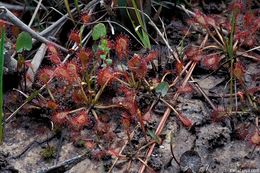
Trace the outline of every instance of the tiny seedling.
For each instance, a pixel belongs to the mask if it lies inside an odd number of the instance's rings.
[[[55,158],[56,154],[56,150],[55,147],[48,145],[47,147],[43,149],[40,153],[41,156],[44,160],[49,161],[54,158]]]
[[[103,23],[99,23],[94,26],[92,32],[92,37],[94,41],[100,40],[99,45],[98,44],[96,48],[94,45],[93,49],[94,49],[99,52],[100,52],[99,55],[100,58],[104,63],[100,66],[105,67],[112,64],[112,59],[109,58],[109,54],[110,50],[109,43],[108,39],[105,39],[105,37],[107,33],[105,25]]]
[[[24,74],[24,78],[25,84],[24,82],[24,87],[26,90],[26,76],[25,69],[26,71],[26,66],[30,66],[28,62],[27,64],[26,61],[23,55],[22,55],[24,51],[30,51],[32,48],[32,38],[30,34],[26,32],[21,32],[18,36],[16,42],[16,50],[19,54],[18,55],[18,60],[17,71],[22,73],[20,73],[20,75]]]

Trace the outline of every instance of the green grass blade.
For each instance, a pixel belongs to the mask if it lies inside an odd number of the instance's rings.
[[[78,12],[79,14],[80,12],[78,0],[74,0],[74,4]]]
[[[151,47],[150,40],[148,34],[143,30],[145,29],[142,29],[143,39],[143,43],[144,43],[146,48],[151,49]]]
[[[4,60],[4,46],[5,34],[5,30],[6,29],[2,28],[1,35],[0,52],[0,144],[2,144],[4,135],[3,126],[3,76]]]
[[[142,18],[140,12],[139,13],[137,5],[135,1],[136,0],[132,0],[132,4],[134,8],[135,13],[139,23],[143,29],[145,28],[144,23],[146,21],[142,21]]]
[[[64,0],[64,1],[68,14],[74,23],[75,23],[72,13],[70,8],[69,1],[68,0]]]
[[[149,37],[146,31],[146,24],[141,15],[141,13],[138,8],[135,0],[131,0],[132,4],[134,8],[135,14],[137,18],[138,22],[141,27],[141,32],[135,30],[139,38],[142,42],[145,48],[151,49],[151,46]],[[127,11],[128,15],[135,29],[137,27],[134,24],[133,19],[132,21],[131,16],[128,11],[127,9]]]
[[[136,31],[136,26],[127,8],[126,11],[129,18],[136,33],[141,42],[143,47],[145,47],[141,33],[137,30]]]

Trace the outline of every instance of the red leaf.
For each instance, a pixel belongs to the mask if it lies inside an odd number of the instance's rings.
[[[94,160],[98,160],[99,161],[106,157],[107,156],[107,152],[103,150],[99,150],[99,151],[96,150],[92,152],[92,156]]]
[[[196,10],[194,18],[196,22],[197,22],[201,25],[205,27],[207,27],[207,23],[208,24],[203,13],[198,10]]]
[[[83,13],[81,17],[81,19],[84,25],[88,24],[89,23],[91,19],[91,15],[90,15],[87,13]]]
[[[177,62],[176,65],[176,69],[177,75],[180,75],[184,67],[183,62]]]
[[[70,77],[77,80],[78,76],[78,72],[76,64],[72,63],[68,63],[66,66],[67,72],[69,73]]]
[[[3,28],[5,28],[7,24],[8,23],[4,20],[0,19],[0,29]]]
[[[207,16],[200,11],[198,10],[196,10],[195,13],[193,20],[194,21],[197,23],[198,23],[203,27],[207,29],[208,29],[209,26],[217,27],[215,26],[217,25],[215,19],[213,17],[209,16]]]
[[[236,32],[235,37],[235,39],[239,41],[241,44],[250,48],[255,45],[256,41],[256,37],[255,32],[251,30],[247,30],[248,29],[244,28],[245,30]]]
[[[11,27],[12,33],[12,34],[16,39],[18,36],[20,32],[21,34],[20,28],[14,25]],[[1,25],[1,24],[0,23],[0,25]],[[1,27],[0,26],[0,28],[1,28]]]
[[[50,55],[51,54],[58,55],[59,54],[58,51],[54,45],[50,44],[47,45],[47,47]]]
[[[78,58],[80,59],[82,67],[85,68],[87,68],[87,66],[89,62],[93,55],[92,56],[92,51],[88,49],[87,50],[81,49],[77,55]]]
[[[201,60],[203,56],[202,55],[202,51],[195,47],[192,46],[188,48],[185,53],[188,59],[192,60],[193,61],[197,62]]]
[[[126,132],[128,139],[129,141],[130,139],[130,126],[131,126],[129,117],[126,115],[124,115],[124,112],[121,119],[121,123],[123,127]]]
[[[55,76],[63,79],[69,82],[71,82],[71,78],[70,75],[67,70],[65,66],[60,66],[56,68],[55,72]]]
[[[145,60],[147,63],[153,60],[158,57],[158,52],[156,51],[151,51],[145,58]]]
[[[224,109],[220,107],[221,108],[218,108],[212,111],[211,116],[211,118],[213,122],[217,122],[222,120],[227,117],[227,113]]]
[[[103,136],[104,141],[109,142],[109,143],[113,142],[116,137],[117,137],[115,133],[111,131],[106,132],[105,134],[103,134],[102,138]]]
[[[57,65],[61,64],[61,61],[58,55],[56,54],[51,54],[50,56],[49,54],[49,59],[53,64]]]
[[[46,107],[52,110],[56,110],[58,108],[58,104],[56,102],[49,100],[48,100],[46,104]]]
[[[139,108],[137,110],[137,119],[139,122],[141,126],[143,132],[146,136],[146,130],[144,125],[144,121],[142,115],[142,114]]]
[[[230,5],[229,10],[232,10],[235,16],[236,16],[242,11],[243,7],[243,2],[240,0],[236,0]]]
[[[192,125],[193,124],[192,121],[182,114],[177,114],[179,119],[185,127],[190,128]]]
[[[132,117],[136,117],[136,116],[138,109],[137,102],[136,104],[135,97],[136,93],[133,90],[129,89],[126,87],[121,86],[118,90],[119,92],[119,94],[123,94],[124,96],[124,97],[120,99],[117,103],[118,104],[126,110]]]
[[[124,95],[127,100],[133,101],[136,94],[135,91],[124,86],[122,86],[118,89],[119,93],[125,94]]]
[[[147,122],[150,122],[152,118],[150,109],[149,111],[146,112],[143,116],[143,120]]]
[[[40,81],[44,84],[48,84],[47,83],[51,78],[54,73],[53,70],[45,68],[46,69],[41,69],[39,72],[39,77],[38,77]]]
[[[75,32],[76,31],[72,31],[69,36],[69,40],[72,41],[73,41],[79,44],[80,42],[80,38],[79,33]]]
[[[254,135],[252,135],[251,140],[250,138],[251,143],[257,146],[260,146],[260,133],[258,129],[256,129],[254,133]]]
[[[192,86],[188,84],[187,85],[179,87],[177,92],[181,94],[182,94],[185,93],[183,94],[187,93],[191,93],[193,90]]]
[[[52,120],[55,124],[60,125],[64,125],[67,121],[68,116],[68,112],[57,112],[59,113],[55,113],[52,117]]]
[[[148,69],[147,68],[147,62],[138,55],[136,54],[131,58],[132,59],[128,61],[128,67],[139,79],[140,77],[140,79],[145,77],[147,73]]]
[[[209,16],[205,16],[205,21],[206,19],[207,25],[209,25],[215,27],[217,26],[216,22],[214,18]]]
[[[112,149],[110,149],[106,152],[112,156],[117,157],[115,158],[120,158],[120,156],[119,152],[116,151]]]
[[[95,148],[96,147],[96,143],[94,141],[88,140],[87,142],[86,140],[84,145],[87,149],[91,150]]]
[[[120,60],[128,55],[129,49],[129,44],[130,42],[128,37],[124,35],[121,35],[117,37],[115,44],[115,50],[117,55]]]
[[[236,137],[242,140],[245,140],[250,139],[250,135],[252,131],[252,129],[250,125],[246,123],[240,123],[238,124],[237,124],[234,130],[235,134]]]
[[[240,62],[236,62],[234,66],[233,72],[234,76],[238,79],[241,84],[244,82],[244,78],[245,70],[241,63]]]
[[[84,91],[78,90],[74,90],[72,94],[72,100],[77,104],[81,104],[86,102],[85,98],[83,93],[82,92]]]
[[[30,69],[34,70],[33,67],[33,65],[32,65],[30,60],[26,60],[24,63],[26,67],[27,66],[28,68],[32,68]]]
[[[244,16],[244,22],[243,26],[244,28],[248,28],[250,26],[254,25],[254,22],[256,19],[255,15],[250,11],[247,11]]]
[[[237,95],[240,99],[241,102],[244,102],[245,100],[245,94],[243,92],[239,91],[238,90]]]
[[[220,65],[221,57],[217,55],[212,55],[210,56],[206,56],[202,59],[201,63],[203,67],[204,66],[206,69],[211,70],[216,70],[218,69]]]
[[[122,116],[121,121],[122,125],[125,130],[129,131],[130,127],[130,121],[128,117],[126,117]]]
[[[102,69],[98,72],[97,81],[97,83],[101,86],[105,85],[105,83],[109,81],[114,77],[113,72],[113,70],[109,67]]]
[[[253,88],[249,88],[247,91],[249,94],[254,95],[255,93],[260,91],[260,87],[251,87]]]
[[[87,126],[90,121],[86,111],[81,111],[77,113],[77,115],[70,120],[70,125],[75,129],[81,129],[86,126]]]
[[[136,117],[138,108],[137,104],[134,100],[130,100],[130,98],[126,98],[128,99],[125,99],[121,102],[123,107],[125,108],[132,117]]]
[[[105,123],[100,122],[102,121],[97,121],[96,124],[95,128],[96,130],[97,135],[102,136],[109,131],[110,127],[109,124]]]

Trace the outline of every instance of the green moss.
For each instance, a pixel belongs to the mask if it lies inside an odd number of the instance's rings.
[[[50,160],[54,158],[55,158],[56,154],[56,148],[52,146],[47,146],[47,147],[43,149],[40,153],[41,157],[45,160]]]

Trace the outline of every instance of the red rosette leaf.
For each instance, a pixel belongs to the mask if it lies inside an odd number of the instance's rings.
[[[128,62],[128,68],[140,79],[144,78],[146,75],[148,70],[147,66],[147,62],[138,55],[135,54]]]

